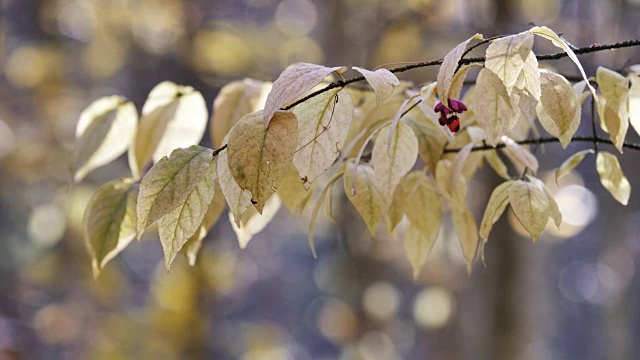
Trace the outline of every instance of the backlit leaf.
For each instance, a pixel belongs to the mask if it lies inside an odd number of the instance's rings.
[[[618,150],[622,153],[623,144],[629,127],[629,86],[628,79],[615,72],[600,66],[597,70],[596,77],[602,96],[599,100],[604,104],[604,108],[600,109],[600,116],[605,118],[603,120],[612,141]]]
[[[137,126],[138,116],[134,105],[130,102],[125,102],[118,96],[111,96],[99,99],[94,102],[81,113],[76,130],[76,141],[71,162],[74,175],[74,181],[79,182],[91,171],[112,161],[124,153],[130,145]]]
[[[562,222],[562,215],[556,202],[552,194],[546,186],[541,180],[527,174],[527,179],[532,183],[542,189],[546,196],[549,203],[549,210],[550,216],[554,221],[554,222],[559,229]]]
[[[385,198],[372,167],[365,164],[358,164],[357,167],[352,163],[348,163],[344,175],[344,190],[350,201],[363,219],[371,234],[374,235],[378,224],[388,203],[385,203]],[[352,194],[352,188],[355,190]]]
[[[479,245],[478,228],[477,223],[473,214],[467,207],[462,208],[456,208],[452,209],[452,221],[465,258],[467,261],[467,270],[470,274],[472,268],[472,264],[476,257]]]
[[[504,144],[505,142],[507,152],[515,159],[522,164],[534,172],[537,172],[539,166],[538,161],[535,156],[526,149],[507,136],[504,136],[501,138]]]
[[[202,245],[204,239],[210,230],[217,222],[225,208],[226,204],[225,199],[218,182],[216,180],[213,198],[198,229],[184,245],[182,249],[183,252],[187,258],[190,266],[195,266],[197,255]]]
[[[229,167],[227,150],[225,149],[217,155],[217,177],[223,194],[229,207],[229,211],[238,222],[241,216],[251,205],[251,193],[247,190],[243,190],[236,182],[232,175]]]
[[[536,110],[541,123],[547,132],[554,136],[559,138],[563,148],[566,148],[580,125],[581,109],[579,99],[570,83],[561,75],[545,70],[540,70],[541,86],[541,97]]]
[[[224,138],[239,119],[248,114],[259,110],[259,99],[264,89],[270,87],[270,85],[253,79],[245,79],[232,82],[221,88],[213,103],[213,108],[210,123],[210,134],[213,146],[216,148],[222,147]]]
[[[307,190],[316,178],[332,165],[337,158],[345,142],[353,116],[353,101],[348,91],[333,89],[317,96],[295,107],[293,111],[298,120],[299,132],[299,138],[293,160],[303,184]]]
[[[489,234],[493,226],[500,218],[509,204],[509,193],[515,181],[506,181],[495,188],[492,193],[483,216],[482,222],[481,222],[479,234],[484,241],[484,243],[488,242]]]
[[[616,156],[608,152],[601,151],[597,153],[596,165],[597,171],[600,176],[600,180],[602,184],[611,194],[617,201],[626,206],[630,197],[631,187],[621,168]]]
[[[443,155],[445,146],[449,138],[445,133],[442,127],[438,125],[419,112],[408,117],[407,123],[411,126],[418,140],[419,148],[419,154],[421,158],[425,163],[432,174],[435,173],[436,165]]]
[[[488,140],[491,145],[496,146],[501,136],[506,135],[517,122],[516,109],[513,107],[507,90],[499,77],[489,69],[483,68],[477,77],[473,112],[478,123],[485,132]]]
[[[204,219],[214,195],[215,186],[216,170],[215,165],[210,165],[206,170],[200,181],[197,185],[178,206],[158,220],[158,228],[160,240],[162,245],[165,259],[165,267],[168,272],[171,264],[176,256],[187,242],[199,229]]]
[[[506,180],[510,179],[507,166],[498,155],[497,151],[484,151],[484,157],[491,167],[496,173],[497,175]]]
[[[509,191],[509,202],[516,217],[523,226],[530,234],[534,243],[547,224],[547,220],[550,215],[548,198],[544,191],[534,184],[530,182],[526,182],[522,180],[519,180],[514,182]]]
[[[423,172],[413,172],[408,175],[408,181],[407,183],[410,187],[406,189],[408,194],[403,206],[405,213],[410,224],[418,229],[430,239],[434,241],[438,234],[442,220],[442,203],[439,195],[436,189]]]
[[[277,193],[281,201],[289,211],[292,214],[298,214],[302,213],[313,192],[313,189],[306,190],[302,184],[298,171],[294,165],[292,164],[277,190]]]
[[[541,95],[540,82],[540,73],[537,59],[534,53],[530,51],[527,56],[524,63],[520,73],[517,78],[515,86],[520,89],[529,93],[535,100],[539,100]]]
[[[104,185],[91,197],[84,214],[83,224],[85,243],[92,259],[93,276],[97,277],[102,269],[134,239],[136,222],[136,203],[138,188],[135,184],[135,180],[130,178],[114,180]]]
[[[311,213],[310,217],[308,233],[308,240],[310,248],[315,259],[317,256],[314,241],[314,230],[315,224],[319,211],[323,204],[327,196],[330,192],[333,185],[343,176],[345,172],[345,166],[340,166],[338,170],[334,176],[327,182],[321,192]],[[350,193],[350,190],[347,191]],[[346,183],[345,188],[346,190]]]
[[[468,64],[463,66],[454,74],[450,88],[448,96],[453,99],[459,99],[463,87],[467,72],[473,67],[481,67],[482,64],[477,63]],[[430,107],[433,108],[433,106]]]
[[[488,47],[486,51],[486,56],[485,67],[493,71],[503,82],[509,93],[515,84],[533,47],[534,37],[531,32],[527,31],[514,35],[500,38],[492,42]]]
[[[416,279],[420,273],[421,270],[433,248],[437,237],[426,234],[412,224],[409,224],[405,233],[403,241],[403,246],[407,257],[411,265],[414,279]]]
[[[594,149],[588,149],[576,153],[570,156],[568,159],[563,162],[556,172],[555,175],[556,183],[564,176],[568,174],[576,168],[582,161],[586,155],[594,153]]]
[[[361,73],[372,88],[376,95],[376,103],[378,104],[387,99],[393,92],[394,88],[398,86],[400,82],[394,74],[385,68],[382,68],[372,71],[357,67],[353,67],[353,69]]]
[[[168,157],[164,157],[147,172],[141,182],[137,206],[137,237],[139,238],[147,227],[179,206],[203,179],[212,161],[212,150],[195,145],[188,148],[174,150]]]
[[[628,77],[630,82],[629,97],[629,110],[630,122],[634,129],[635,129],[636,133],[640,134],[640,75],[636,74],[630,74]]]
[[[423,104],[428,108],[433,109],[435,106],[436,95],[437,89],[437,82],[434,82],[421,88],[420,95]]]
[[[268,125],[274,115],[281,107],[303,95],[319,83],[332,72],[343,70],[345,67],[328,67],[306,63],[297,63],[284,70],[274,83],[272,89],[267,98],[264,110],[261,114],[265,123],[265,127]]]
[[[444,57],[442,65],[441,65],[437,76],[438,90],[438,95],[441,101],[445,101],[448,97],[450,88],[454,74],[458,66],[460,60],[467,47],[468,43],[473,40],[479,40],[483,38],[481,34],[475,34],[474,36],[466,40],[458,45],[453,49]]]
[[[228,163],[231,174],[240,188],[249,190],[252,195],[252,201],[260,214],[266,201],[276,190],[287,172],[292,161],[298,140],[298,122],[295,115],[291,112],[276,112],[271,119],[267,128],[262,120],[264,119],[262,110],[242,118],[230,132],[228,143]]]
[[[393,194],[397,185],[403,176],[411,170],[418,156],[418,140],[410,126],[400,122],[394,135],[391,141],[391,146],[387,149],[387,141],[390,130],[390,126],[383,128],[379,133],[373,146],[371,164],[383,195],[384,200],[387,207],[390,205]]]
[[[134,177],[139,178],[142,171],[149,161],[157,162],[163,157],[169,155],[174,149],[187,147],[199,143],[204,133],[207,123],[208,113],[206,103],[201,93],[188,86],[180,86],[166,80],[153,88],[148,97],[143,107],[139,125],[133,142],[129,152],[129,163]]]
[[[233,218],[233,214],[229,213],[230,221],[233,229],[236,234],[239,245],[241,249],[245,248],[253,237],[264,229],[277,213],[281,204],[279,197],[274,194],[265,204],[262,214],[259,214],[254,207],[249,207],[241,217],[239,220]],[[236,225],[239,221],[240,225]]]

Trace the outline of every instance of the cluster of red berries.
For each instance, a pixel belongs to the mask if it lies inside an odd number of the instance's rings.
[[[458,114],[463,112],[467,110],[466,106],[463,102],[449,98],[447,99],[448,107],[444,105],[441,101],[435,106],[434,111],[440,113],[440,117],[438,121],[441,126],[447,126],[452,133],[457,133],[460,129],[460,120]]]

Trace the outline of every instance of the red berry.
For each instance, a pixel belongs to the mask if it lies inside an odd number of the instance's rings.
[[[452,116],[452,117],[448,119],[446,124],[451,132],[453,133],[457,133],[460,129],[460,121],[458,117],[456,116]]]

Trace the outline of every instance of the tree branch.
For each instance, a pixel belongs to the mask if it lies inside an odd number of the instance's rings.
[[[298,105],[312,98],[330,90],[338,87],[342,88],[349,84],[365,80],[364,75],[337,81],[298,100],[287,106],[282,108],[282,110],[289,110]],[[584,54],[608,50],[630,47],[640,46],[640,39],[632,40],[602,45],[595,44],[585,47],[573,50],[575,54]],[[441,65],[444,60],[440,59],[423,62],[419,62],[389,69],[393,73],[399,73],[419,68]],[[559,52],[554,54],[545,54],[535,56],[539,60],[557,60],[568,56],[566,52]],[[485,62],[486,58],[484,57],[473,58],[461,59],[458,66],[473,63]]]
[[[571,139],[571,142],[588,142],[592,143],[596,142],[610,145],[614,145],[611,140],[599,137],[589,136],[576,136]],[[551,137],[545,138],[536,138],[517,141],[518,144],[522,145],[526,145],[548,143],[558,143],[561,141],[557,138]],[[482,151],[493,150],[505,147],[505,143],[500,143],[494,147],[488,144],[476,146],[471,149],[471,151]],[[640,144],[625,142],[623,148],[640,151]],[[456,153],[462,150],[462,148],[457,148],[453,149],[445,149],[443,153]]]

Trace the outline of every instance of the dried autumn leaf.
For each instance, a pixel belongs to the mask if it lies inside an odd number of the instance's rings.
[[[534,40],[534,36],[531,32],[527,31],[514,35],[500,38],[492,42],[488,47],[486,51],[486,56],[485,67],[493,71],[503,82],[508,92],[510,92],[512,87],[515,85],[518,78],[532,49]]]
[[[611,194],[617,201],[626,206],[630,197],[631,187],[621,168],[616,156],[608,152],[601,151],[597,153],[596,166],[602,184]]]
[[[382,68],[372,71],[357,67],[353,67],[353,69],[361,73],[372,88],[376,95],[376,103],[379,104],[388,98],[393,92],[393,91],[400,83],[399,79],[391,72],[388,69]]]
[[[238,222],[243,213],[251,206],[251,195],[250,191],[241,189],[231,174],[230,167],[229,167],[227,150],[225,149],[217,155],[217,177],[223,194],[229,207],[229,211]]]
[[[295,107],[293,111],[298,120],[299,134],[296,151],[293,158],[293,162],[298,170],[301,179],[305,188],[308,189],[312,182],[334,163],[344,145],[353,116],[353,102],[349,91],[334,89],[317,96]]]
[[[520,145],[512,139],[504,135],[501,139],[506,146],[507,152],[516,160],[534,172],[537,172],[539,164],[535,156],[526,149]]]
[[[394,135],[391,140],[391,145],[387,149],[387,141],[390,131],[390,126],[383,128],[379,133],[373,146],[371,164],[383,195],[384,201],[387,207],[390,205],[395,189],[403,176],[411,170],[418,156],[418,141],[412,129],[409,125],[400,122]]]
[[[533,184],[537,186],[542,189],[546,196],[549,203],[549,210],[550,216],[554,221],[554,222],[559,229],[562,222],[562,215],[556,202],[552,194],[546,186],[541,180],[527,174],[527,179]]]
[[[436,96],[437,88],[437,82],[434,82],[421,88],[420,93],[420,97],[422,101],[423,104],[428,108],[433,109],[435,105]]]
[[[508,93],[501,79],[489,69],[483,68],[477,76],[474,104],[473,110],[477,121],[480,126],[486,133],[487,139],[492,146],[496,146],[501,136],[506,135],[517,122],[516,109],[512,104]]]
[[[454,74],[450,88],[448,96],[453,99],[459,99],[463,87],[467,72],[473,67],[481,67],[482,64],[477,63],[468,64],[463,66]],[[433,105],[430,107],[433,108]]]
[[[556,172],[555,177],[556,183],[564,176],[568,174],[576,168],[582,161],[587,154],[595,153],[593,149],[588,149],[576,153],[571,156],[563,162]]]
[[[210,204],[213,198],[216,180],[216,169],[215,165],[210,165],[206,170],[201,179],[196,186],[178,206],[165,215],[158,219],[158,228],[160,240],[162,245],[165,259],[165,267],[168,272],[172,263],[176,256],[187,242],[199,229],[204,219]]]
[[[541,92],[540,85],[540,75],[538,63],[537,59],[534,53],[530,51],[527,56],[524,63],[520,73],[517,78],[516,82],[515,87],[527,92],[536,100],[540,99]]]
[[[225,208],[226,204],[225,199],[218,182],[216,180],[213,198],[198,229],[184,245],[181,249],[187,258],[190,266],[195,266],[197,255],[204,239],[210,230],[217,222]]]
[[[114,160],[126,151],[131,142],[137,126],[138,116],[134,105],[130,102],[125,102],[118,96],[111,96],[99,99],[94,102],[81,113],[76,130],[76,141],[71,162],[74,175],[74,181],[79,182],[91,171]]]
[[[403,246],[407,257],[411,265],[414,279],[416,279],[420,273],[421,269],[425,263],[434,246],[437,237],[426,234],[413,224],[410,224],[405,233],[403,241]]]
[[[530,182],[526,182],[522,180],[519,180],[514,182],[509,191],[509,202],[516,217],[531,236],[534,243],[547,224],[547,220],[550,215],[548,198],[544,191],[534,184]]]
[[[629,110],[630,122],[634,129],[635,129],[636,133],[640,134],[640,75],[634,74],[630,74],[628,77],[630,82],[629,97]]]
[[[479,246],[478,228],[477,223],[473,214],[467,207],[462,208],[456,208],[452,209],[452,221],[465,258],[467,261],[467,272],[471,272],[473,262],[476,258]]]
[[[536,35],[540,36],[552,42],[553,45],[560,48],[567,53],[568,57],[573,61],[578,68],[584,80],[587,81],[587,85],[592,94],[595,100],[597,98],[596,91],[589,83],[586,75],[583,68],[574,52],[572,50],[555,32],[547,27],[543,26],[536,26],[529,30]]]
[[[265,87],[265,83],[251,79],[245,79],[232,82],[221,88],[213,103],[213,108],[210,123],[210,136],[214,147],[218,148],[222,146],[224,138],[239,119],[248,114],[259,110],[259,99]]]
[[[271,118],[268,127],[264,126],[262,110],[242,118],[230,132],[228,143],[228,161],[230,172],[240,188],[249,190],[252,195],[252,201],[260,214],[267,200],[276,190],[287,172],[292,161],[298,140],[298,122],[295,115],[291,112],[276,112]]]
[[[604,122],[611,139],[618,150],[622,153],[623,144],[629,127],[629,86],[628,79],[615,72],[603,67],[598,67],[596,77],[602,96],[600,99],[604,104],[604,108],[600,112],[601,118]]]
[[[284,70],[274,83],[272,89],[267,98],[264,110],[262,114],[266,127],[269,123],[276,112],[284,105],[292,101],[301,96],[318,84],[326,77],[333,72],[345,69],[344,67],[328,67],[306,63],[297,63]]]
[[[442,157],[448,140],[448,136],[444,132],[443,128],[436,124],[421,113],[417,113],[408,117],[407,123],[411,126],[418,140],[419,148],[419,154],[421,158],[425,163],[432,174],[434,173],[438,162]]]
[[[145,102],[137,131],[129,152],[129,164],[135,178],[139,178],[143,169],[150,160],[157,162],[163,157],[169,155],[174,149],[186,147],[199,143],[204,133],[207,123],[208,113],[206,103],[201,93],[188,86],[180,86],[166,80],[153,88]]]
[[[147,172],[141,182],[137,206],[137,237],[139,238],[147,227],[179,206],[183,201],[203,179],[212,161],[212,150],[195,145],[185,149],[176,149],[168,157],[164,157]]]
[[[277,213],[281,204],[279,197],[274,194],[265,204],[262,214],[259,214],[254,207],[249,207],[241,217],[239,220],[233,218],[233,214],[229,213],[230,221],[233,229],[236,234],[239,245],[241,249],[245,248],[253,237],[264,229]],[[240,225],[236,225],[239,221]]]
[[[294,165],[292,164],[282,181],[276,192],[282,202],[291,214],[301,214],[304,210],[305,206],[313,193],[312,189],[306,191],[302,184],[298,171]]]
[[[447,99],[454,74],[458,66],[460,60],[467,47],[468,43],[473,40],[480,40],[483,38],[481,34],[475,34],[474,36],[466,40],[458,45],[453,49],[444,57],[442,65],[441,65],[437,76],[438,90],[438,95],[442,102]]]
[[[484,241],[484,243],[488,242],[489,234],[493,226],[500,218],[509,204],[509,193],[515,181],[506,181],[495,188],[491,195],[481,222],[479,234]]]
[[[580,125],[581,109],[579,99],[570,83],[561,75],[545,70],[540,70],[541,88],[541,97],[536,110],[541,123],[547,132],[554,136],[559,138],[563,148],[566,148]]]
[[[363,219],[370,233],[374,235],[378,224],[387,204],[380,186],[377,180],[375,172],[371,166],[364,164],[358,164],[357,166],[352,163],[348,163],[344,175],[344,190],[350,201]],[[352,194],[352,189],[356,190]]]
[[[345,166],[340,166],[337,171],[335,175],[327,182],[321,192],[311,213],[309,224],[308,235],[308,242],[314,258],[317,258],[317,255],[314,242],[314,230],[315,224],[319,211],[323,204],[333,185],[343,176],[345,172]]]

